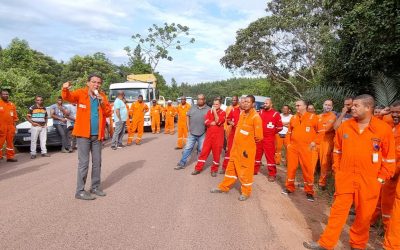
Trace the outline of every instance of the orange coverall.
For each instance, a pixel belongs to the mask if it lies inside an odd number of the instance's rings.
[[[390,126],[378,118],[372,117],[368,127],[360,132],[357,122],[354,118],[350,119],[342,124],[337,131],[335,138],[334,157],[333,169],[335,172],[335,199],[331,209],[327,225],[318,242],[320,246],[329,249],[333,249],[337,243],[343,227],[346,222],[350,208],[354,202],[356,213],[356,217],[350,229],[350,244],[352,248],[365,249],[368,242],[369,236],[370,220],[377,204],[382,184],[377,179],[387,180],[393,175],[395,168],[395,141]]]
[[[10,101],[6,102],[0,99],[0,157],[1,159],[3,154],[2,149],[5,142],[6,142],[6,155],[7,159],[11,159],[15,157],[14,147],[13,140],[14,142],[15,130],[16,130],[15,126],[15,122],[18,121],[18,118],[16,110],[16,106]]]
[[[188,136],[187,117],[187,113],[190,109],[190,104],[186,103],[185,105],[179,104],[177,108],[178,122],[178,134],[177,147],[179,148],[183,148],[183,147],[186,143],[186,141]]]
[[[241,183],[241,193],[245,196],[250,196],[252,189],[256,148],[256,142],[260,142],[263,138],[262,121],[256,110],[252,108],[249,113],[241,112],[238,124],[236,130],[230,155],[230,159],[227,167],[223,181],[219,184],[218,188],[227,193],[238,178]]]
[[[130,126],[130,131],[129,131],[127,144],[131,144],[134,138],[135,134],[136,130],[137,132],[136,144],[139,144],[142,138],[143,133],[144,129],[144,116],[145,114],[149,109],[147,105],[144,102],[140,103],[137,101],[131,105],[129,112],[133,117]]]
[[[162,111],[162,109],[160,105],[156,104],[155,106],[151,106],[150,110],[151,124],[152,133],[160,133],[160,118]]]
[[[321,170],[320,171],[319,186],[323,187],[326,186],[328,174],[331,172],[332,166],[332,156],[334,144],[335,131],[333,128],[334,123],[336,120],[336,116],[334,112],[326,112],[328,113],[323,113],[319,115],[317,140],[318,144],[315,151],[316,155],[314,159],[314,169],[319,158],[320,166]]]
[[[174,118],[176,114],[176,108],[171,105],[172,106],[168,106],[168,104],[164,109],[165,122],[165,126],[164,133],[166,134],[170,133],[171,135],[174,134]]]
[[[387,229],[385,234],[385,238],[383,243],[384,249],[389,250],[396,250],[400,249],[400,178],[398,178],[397,183],[395,198],[395,199],[393,207],[392,215],[389,221]],[[399,164],[399,161],[397,161],[397,164]]]
[[[312,150],[309,143],[313,142],[317,143],[318,118],[317,115],[307,112],[306,111],[303,115],[297,114],[291,118],[285,140],[287,147],[287,177],[285,186],[290,192],[295,192],[295,184],[294,186],[296,171],[300,161],[304,182],[304,191],[309,194],[314,194],[313,186],[314,184],[314,167],[312,164]]]

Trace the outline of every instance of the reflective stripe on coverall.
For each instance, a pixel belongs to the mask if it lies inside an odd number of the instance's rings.
[[[226,150],[222,167],[224,171],[226,170],[230,157],[230,153],[233,143],[235,133],[237,124],[238,124],[239,119],[241,110],[240,111],[239,105],[235,105],[237,106],[231,106],[229,114],[227,116],[227,122],[229,121],[233,121],[235,125],[227,125],[227,127],[224,132],[229,132],[227,140],[227,150]]]
[[[141,141],[144,129],[144,116],[145,114],[149,109],[147,105],[144,102],[140,103],[137,101],[132,104],[130,108],[129,113],[132,117],[132,121],[130,125],[130,130],[128,135],[128,139],[127,144],[131,144],[134,138],[134,137],[137,130],[137,134],[136,143],[138,143]]]
[[[188,135],[187,118],[187,113],[190,109],[190,104],[186,103],[185,105],[179,104],[177,108],[178,122],[178,134],[177,147],[179,148],[183,148],[183,147],[186,143]]]
[[[263,140],[257,144],[257,149],[255,159],[254,174],[258,174],[261,164],[262,156],[264,152],[267,163],[268,175],[276,177],[275,151],[275,138],[276,134],[282,130],[283,126],[280,114],[273,109],[267,110],[262,109],[259,114],[262,120],[263,136]]]
[[[218,117],[218,121],[215,126],[211,124],[215,119],[212,109],[207,112],[205,116],[205,124],[207,128],[204,143],[196,165],[194,170],[202,171],[204,165],[211,151],[213,155],[213,163],[211,167],[211,172],[217,172],[219,167],[220,157],[224,141],[224,129],[223,125],[225,121],[225,113],[222,109],[218,109],[217,112]]]
[[[163,112],[165,119],[165,126],[164,133],[166,134],[170,133],[172,135],[174,132],[174,118],[176,114],[176,108],[171,105],[172,106],[167,106],[165,107]]]
[[[223,181],[219,184],[218,188],[226,193],[236,181],[238,178],[241,183],[241,193],[246,196],[250,196],[252,189],[254,170],[254,162],[256,151],[256,142],[262,141],[263,136],[262,121],[256,110],[252,108],[249,113],[241,112],[234,139],[229,161]]]
[[[5,102],[1,99],[0,102],[0,157],[1,158],[3,153],[2,150],[4,144],[6,141],[6,159],[10,159],[14,158],[15,154],[13,140],[14,142],[15,130],[16,130],[15,126],[15,122],[18,121],[18,116],[16,111],[16,107],[11,101]]]
[[[150,110],[151,124],[151,128],[153,133],[159,133],[160,131],[160,122],[161,110],[161,106],[157,104],[155,106],[151,106]]]
[[[384,122],[374,117],[372,117],[368,127],[360,132],[357,122],[354,118],[350,119],[342,124],[337,131],[335,138],[334,157],[333,169],[335,172],[335,199],[331,209],[327,225],[318,242],[320,246],[329,249],[333,249],[337,243],[343,227],[346,222],[350,208],[354,202],[356,213],[354,221],[350,229],[350,244],[352,248],[365,249],[369,238],[369,230],[371,217],[376,207],[381,187],[381,183],[377,181],[377,178],[388,179],[393,175],[395,167],[395,144],[393,135],[390,126]]]
[[[300,162],[304,183],[304,191],[309,194],[314,194],[313,186],[314,184],[314,167],[312,164],[312,151],[310,148],[310,143],[317,141],[318,120],[317,116],[306,111],[303,115],[297,114],[291,118],[285,140],[287,147],[287,174],[285,187],[290,191],[295,192],[295,177],[297,168]]]

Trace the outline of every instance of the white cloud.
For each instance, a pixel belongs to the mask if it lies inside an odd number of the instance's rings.
[[[235,41],[236,31],[240,28],[244,28],[251,22],[264,15],[266,2],[259,0],[246,1],[242,0],[143,0],[139,1],[123,0],[89,0],[81,1],[59,0],[39,0],[35,1],[21,0],[0,1],[0,31],[2,35],[0,39],[0,44],[4,46],[14,37],[28,40],[33,48],[45,52],[57,59],[66,61],[75,54],[85,55],[99,51],[103,52],[116,63],[122,63],[128,61],[124,47],[128,45],[134,47],[133,41],[129,37],[135,33],[144,33],[153,23],[161,24],[165,22],[186,25],[190,28],[191,35],[196,38],[196,42],[177,52],[172,52],[173,62],[162,61],[158,69],[169,80],[173,76],[180,82],[192,82],[209,81],[215,79],[223,79],[233,75],[219,64],[219,60],[224,54],[224,50]]]

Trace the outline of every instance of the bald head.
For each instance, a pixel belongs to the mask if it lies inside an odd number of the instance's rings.
[[[364,95],[360,95],[354,98],[353,101],[354,101],[358,100],[362,102],[363,105],[371,109],[374,109],[375,105],[375,101],[373,97],[372,96],[367,94],[362,94]]]

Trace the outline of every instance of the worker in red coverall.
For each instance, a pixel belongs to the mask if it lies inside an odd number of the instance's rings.
[[[229,110],[230,110],[228,115],[227,116],[227,125],[229,128],[228,140],[227,145],[227,150],[225,153],[222,169],[220,170],[220,174],[225,174],[226,169],[230,158],[230,153],[233,143],[234,136],[236,131],[236,127],[238,123],[241,111],[239,105],[239,101],[238,96],[233,96],[232,99],[232,104]]]
[[[224,124],[226,115],[224,111],[220,109],[221,103],[221,99],[215,99],[213,103],[212,109],[207,112],[205,116],[205,124],[207,129],[206,131],[205,140],[203,144],[202,150],[198,159],[195,169],[192,173],[192,175],[196,175],[201,172],[211,150],[213,155],[213,163],[211,167],[211,176],[216,178],[219,165],[221,152],[223,147],[224,141]]]
[[[264,102],[264,107],[260,110],[259,114],[262,120],[263,136],[263,140],[257,144],[257,149],[255,159],[254,174],[257,175],[260,169],[262,156],[264,152],[267,161],[268,177],[268,181],[274,182],[276,178],[275,149],[275,135],[283,129],[283,126],[280,114],[272,108],[272,100],[268,97]]]

